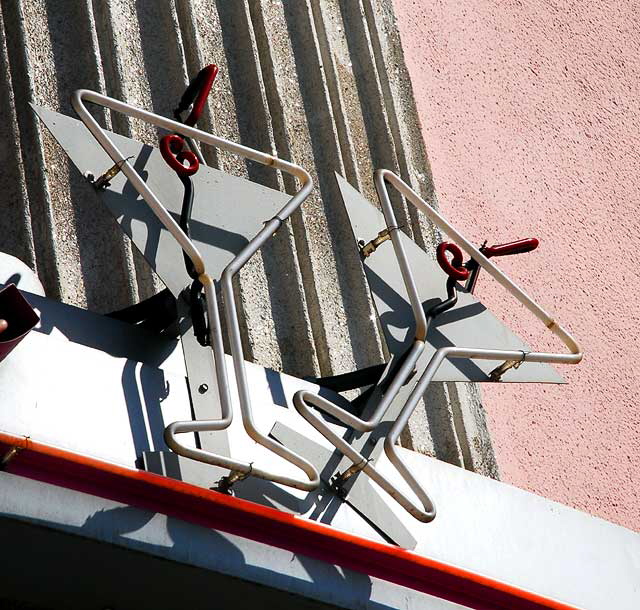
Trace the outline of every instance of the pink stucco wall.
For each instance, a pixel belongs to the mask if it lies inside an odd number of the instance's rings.
[[[441,208],[459,229],[480,244],[486,237],[491,244],[531,235],[541,238],[538,252],[498,263],[578,337],[586,353],[582,365],[560,368],[570,384],[563,386],[521,385],[482,385],[483,395],[502,480],[640,531],[640,407],[639,403],[640,243],[640,104],[640,67],[639,6],[636,1],[560,1],[395,0],[398,20]],[[534,347],[550,346],[544,330],[485,278],[476,291]]]

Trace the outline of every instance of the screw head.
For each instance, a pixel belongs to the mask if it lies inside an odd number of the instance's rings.
[[[205,394],[208,390],[208,385],[206,384],[201,384],[198,388],[198,392],[201,394]]]

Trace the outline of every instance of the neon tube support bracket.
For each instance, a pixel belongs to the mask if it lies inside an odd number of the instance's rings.
[[[362,245],[360,250],[361,254],[364,258],[368,257],[376,251],[379,246],[386,241],[391,239],[391,231],[395,229],[395,228],[386,228],[379,232],[377,237],[367,243]]]

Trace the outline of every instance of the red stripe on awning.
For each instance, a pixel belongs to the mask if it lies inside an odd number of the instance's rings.
[[[0,433],[0,458],[13,448],[20,449],[4,467],[7,472],[168,515],[182,520],[229,533],[336,565],[479,610],[531,610],[535,609],[576,610],[575,608],[453,566],[445,564],[397,547],[369,540],[268,507],[144,471],[127,468],[36,442],[26,438]]]

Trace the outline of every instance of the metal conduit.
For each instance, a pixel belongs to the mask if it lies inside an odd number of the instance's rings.
[[[328,434],[335,436],[326,425],[316,418],[308,407],[310,405],[328,413],[347,425],[361,432],[371,431],[378,425],[394,399],[413,371],[418,360],[424,349],[427,332],[427,320],[419,298],[415,284],[398,231],[398,225],[391,206],[383,207],[383,211],[393,246],[400,268],[403,281],[408,293],[416,327],[414,341],[401,365],[398,369],[385,393],[369,418],[365,420],[358,417],[318,395],[308,391],[299,391],[294,397],[294,404],[299,412],[328,439]]]
[[[523,353],[519,351],[455,347],[437,349],[384,440],[385,453],[420,502],[420,506],[398,489],[376,469],[369,461],[329,428],[323,419],[312,411],[311,406],[330,414],[358,431],[373,430],[389,407],[392,398],[388,401],[382,400],[370,420],[364,421],[319,396],[307,391],[299,391],[294,398],[296,408],[319,432],[356,465],[362,465],[362,470],[366,473],[406,510],[420,521],[429,522],[435,517],[436,511],[433,502],[398,454],[396,444],[411,415],[427,389],[440,365],[447,358],[505,359],[505,363],[521,361],[567,364],[578,364],[582,358],[582,352],[576,340],[527,294],[514,283],[428,204],[421,199],[400,177],[388,170],[376,170],[375,175],[375,184],[387,226],[393,241],[394,249],[416,321],[416,327],[426,335],[427,328],[424,313],[411,270],[408,265],[403,245],[397,233],[397,223],[387,190],[387,183],[391,184],[410,202],[459,245],[511,294],[512,294],[568,347],[570,354],[537,352]],[[399,381],[403,375],[399,372],[392,385]],[[414,360],[412,354],[406,360]]]
[[[270,155],[227,140],[92,91],[81,89],[74,92],[71,102],[79,117],[108,155],[119,167],[159,220],[175,239],[191,261],[205,290],[210,328],[210,337],[216,372],[222,415],[221,419],[171,423],[165,430],[165,440],[170,448],[180,455],[246,475],[251,475],[302,490],[311,491],[317,488],[320,480],[317,470],[305,459],[259,432],[253,423],[237,314],[231,281],[233,277],[251,257],[304,201],[312,191],[313,185],[311,177],[302,167]],[[232,420],[232,411],[214,279],[206,272],[204,260],[195,245],[171,216],[158,198],[86,109],[85,100],[182,135],[194,141],[199,141],[284,172],[300,180],[302,187],[233,260],[223,272],[222,284],[232,357],[236,373],[236,385],[240,401],[243,424],[250,437],[305,472],[307,479],[298,479],[255,467],[252,463],[235,460],[228,457],[185,446],[176,439],[176,435],[189,432],[218,431],[228,427]]]

